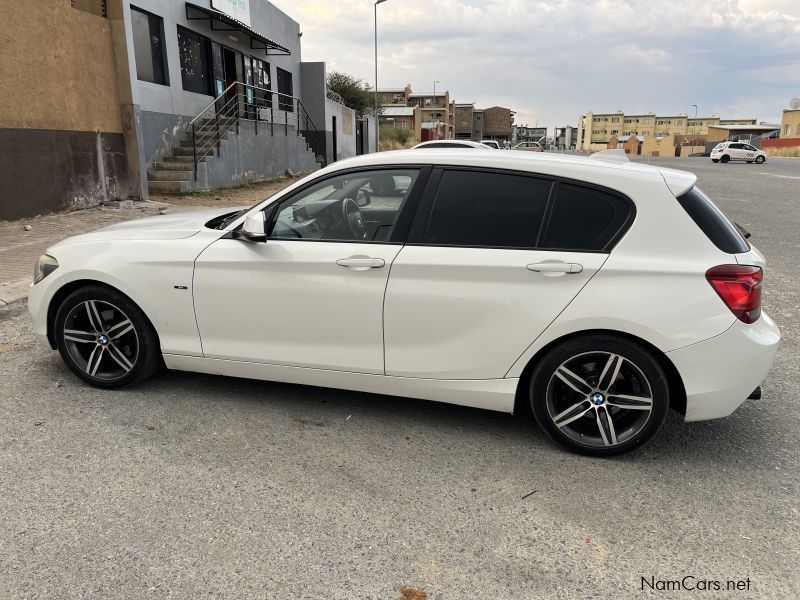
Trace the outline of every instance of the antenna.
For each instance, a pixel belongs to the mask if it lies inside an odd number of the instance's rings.
[[[792,110],[796,110],[800,109],[800,98],[794,98],[790,101],[789,105]]]

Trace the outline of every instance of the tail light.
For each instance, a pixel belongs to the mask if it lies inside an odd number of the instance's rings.
[[[725,304],[739,320],[748,324],[753,323],[759,319],[761,312],[761,299],[763,272],[761,268],[756,266],[736,265],[720,265],[709,269],[706,273],[706,278]]]

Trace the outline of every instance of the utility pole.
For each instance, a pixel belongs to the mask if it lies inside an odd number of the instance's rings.
[[[375,126],[375,134],[376,152],[379,152],[379,115],[378,92],[378,66],[377,43],[377,6],[388,0],[376,0],[374,4],[374,41],[375,79],[374,102]]]

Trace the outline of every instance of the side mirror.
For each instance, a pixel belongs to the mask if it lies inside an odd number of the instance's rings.
[[[239,233],[239,237],[248,241],[255,242],[266,242],[265,217],[264,211],[258,211],[247,216],[243,225]]]

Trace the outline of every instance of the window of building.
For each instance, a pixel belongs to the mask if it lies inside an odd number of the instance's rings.
[[[631,213],[631,206],[620,197],[602,191],[569,184],[559,183],[556,201],[547,228],[542,247],[547,248],[580,251],[604,251],[628,220]]]
[[[424,238],[428,244],[488,247],[533,248],[536,244],[552,182],[532,177],[495,173],[449,170],[442,175]]]
[[[277,90],[279,94],[279,109],[284,111],[293,112],[293,88],[292,73],[281,68],[277,68]]]
[[[164,44],[163,19],[135,7],[131,6],[131,17],[135,60],[137,72],[137,79],[162,85],[169,85],[166,52]]]
[[[618,132],[619,131],[615,129],[611,129],[613,130],[610,130],[610,134],[612,135],[616,135]]]
[[[617,123],[619,122],[619,118],[617,117],[613,117],[611,120],[612,123]]]
[[[178,26],[179,55],[181,68],[182,85],[184,90],[207,95],[213,95],[211,52],[210,40],[204,36],[182,27]]]
[[[791,125],[788,124],[784,126],[784,135],[786,136],[790,136],[791,134]],[[800,132],[800,126],[798,126],[799,130]]]

